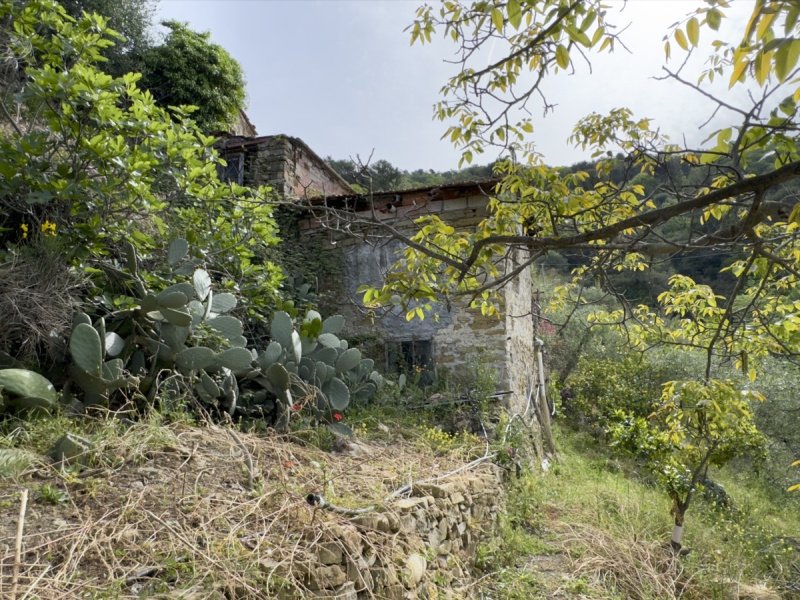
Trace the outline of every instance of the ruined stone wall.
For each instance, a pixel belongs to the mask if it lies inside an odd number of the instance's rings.
[[[348,185],[330,169],[324,161],[315,154],[300,139],[281,135],[263,137],[248,143],[245,156],[244,175],[243,185],[249,186],[270,185],[277,193],[286,198],[300,198],[327,195],[347,194],[352,192]]]
[[[435,365],[438,372],[464,372],[465,368],[473,371],[479,360],[494,366],[498,389],[514,391],[507,400],[516,413],[524,410],[535,370],[533,319],[531,313],[531,270],[526,268],[503,290],[504,317],[482,316],[479,310],[468,308],[466,299],[455,299],[449,306],[435,305],[433,311],[439,318],[430,314],[423,320],[406,321],[404,313],[398,309],[388,313],[367,312],[361,304],[361,295],[357,290],[363,284],[378,286],[404,246],[398,239],[379,245],[365,244],[358,238],[332,234],[309,226],[303,235],[319,247],[322,253],[332,252],[338,254],[340,267],[332,273],[321,273],[318,281],[325,313],[341,313],[347,320],[347,335],[357,340],[380,365],[384,359],[384,343],[414,340],[432,340]],[[449,223],[462,228],[474,226],[485,213],[486,197],[468,197],[426,202],[427,212],[439,212]],[[525,260],[527,252],[519,251],[508,262],[507,269],[513,269]],[[388,216],[384,213],[381,218],[392,218],[401,224],[406,215]],[[424,197],[421,193],[417,201],[421,205]]]
[[[474,564],[478,544],[493,534],[503,503],[502,485],[497,468],[488,464],[479,470],[451,478],[440,484],[415,484],[410,496],[390,503],[379,511],[319,524],[313,539],[298,543],[298,558],[288,572],[284,563],[264,564],[265,569],[274,568],[276,576],[299,581],[304,589],[303,597],[348,600],[375,598],[398,600],[422,598],[469,599],[470,572]],[[299,590],[295,589],[281,597],[294,598]]]

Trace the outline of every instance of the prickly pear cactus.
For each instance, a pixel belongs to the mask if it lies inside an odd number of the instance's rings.
[[[82,312],[75,315],[69,349],[72,362],[68,372],[84,404],[113,404],[117,391],[121,398],[133,398],[147,407],[165,394],[199,403],[207,413],[263,419],[276,428],[286,428],[293,414],[302,413],[315,421],[336,425],[352,401],[368,402],[383,382],[373,363],[340,337],[345,321],[339,314],[324,319],[316,310],[309,310],[298,324],[284,311],[275,311],[270,322],[270,343],[260,351],[249,349],[242,321],[232,314],[238,304],[236,296],[228,292],[215,292],[212,276],[193,261],[187,240],[175,239],[165,252],[169,279],[144,272],[133,246],[127,248],[122,267],[106,267],[127,290],[126,310],[115,310],[94,320]]]

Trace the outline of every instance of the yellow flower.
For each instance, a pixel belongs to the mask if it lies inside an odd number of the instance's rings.
[[[47,236],[56,236],[56,224],[47,220],[41,224],[40,230],[43,234]]]
[[[21,232],[22,230],[22,234],[21,239],[24,239],[28,237],[28,232],[29,228],[27,224],[21,224],[20,227]]]

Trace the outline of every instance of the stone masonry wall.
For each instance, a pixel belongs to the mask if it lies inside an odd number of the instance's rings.
[[[264,563],[264,570],[272,569],[275,576],[296,581],[304,589],[303,598],[354,600],[370,598],[396,600],[438,598],[470,598],[468,586],[478,544],[494,533],[497,517],[504,504],[499,471],[490,464],[475,471],[451,478],[440,484],[415,484],[409,497],[396,500],[381,510],[349,518],[338,518],[332,522],[321,522],[310,535],[314,538],[298,544],[303,550],[289,569],[282,563]],[[280,597],[295,598],[298,590],[294,589]]]
[[[507,375],[508,389],[513,391],[509,403],[512,411],[521,414],[525,411],[529,394],[535,387],[536,364],[534,342],[535,336],[532,309],[532,281],[531,268],[526,268],[504,288],[505,312],[505,362],[508,370]],[[507,269],[514,269],[529,257],[528,251],[518,250],[513,254]]]
[[[227,153],[245,152],[243,184],[249,186],[270,185],[280,195],[285,198],[299,198],[329,195],[347,194],[352,192],[346,182],[340,177],[300,139],[282,135],[276,135],[238,141],[231,141],[227,149]]]

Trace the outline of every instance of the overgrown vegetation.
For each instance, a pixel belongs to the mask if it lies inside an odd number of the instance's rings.
[[[759,598],[795,597],[800,591],[800,544],[795,536],[800,524],[797,511],[786,510],[785,499],[766,491],[758,477],[739,469],[724,469],[716,475],[731,501],[723,505],[711,494],[703,495],[697,502],[695,518],[703,525],[686,531],[686,554],[678,558],[665,542],[672,527],[666,499],[648,478],[640,476],[636,464],[608,452],[606,445],[584,434],[561,429],[558,438],[561,458],[548,474],[528,474],[510,486],[507,513],[501,521],[501,537],[480,550],[486,596],[494,598],[700,599]]]

